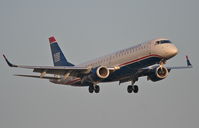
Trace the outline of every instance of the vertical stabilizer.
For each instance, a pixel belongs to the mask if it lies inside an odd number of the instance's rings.
[[[52,55],[54,66],[74,66],[72,63],[68,62],[60,48],[54,36],[53,36],[49,38],[50,47],[51,49]]]

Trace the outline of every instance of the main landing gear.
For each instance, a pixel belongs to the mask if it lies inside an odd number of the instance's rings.
[[[129,85],[127,88],[128,93],[130,93],[135,92],[133,93],[138,93],[139,88],[138,87],[137,85]]]
[[[92,84],[90,87],[89,85],[88,91],[89,89],[89,93],[94,93],[92,92],[99,93],[100,91],[100,87],[97,85],[93,86]]]
[[[133,93],[138,93],[139,89],[140,88],[136,85],[133,84],[136,82],[132,81],[131,86],[130,84],[127,88],[127,92],[130,93],[135,92]],[[100,87],[97,85],[90,85],[88,88],[89,93],[95,93],[93,92],[98,93],[100,92]]]
[[[127,88],[127,92],[130,93],[135,92],[133,93],[138,93],[139,89],[137,85],[134,85],[135,81],[137,81],[137,79],[131,81],[131,86],[130,84]]]

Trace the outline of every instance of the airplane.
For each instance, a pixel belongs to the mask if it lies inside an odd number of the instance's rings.
[[[17,74],[14,76],[28,77],[46,79],[55,84],[68,85],[79,87],[88,87],[89,93],[99,93],[100,91],[99,83],[114,82],[118,81],[119,85],[126,82],[132,82],[127,88],[127,93],[137,93],[139,89],[135,82],[139,80],[137,78],[146,76],[148,80],[155,82],[165,79],[167,77],[171,70],[178,69],[185,69],[192,68],[192,65],[187,56],[186,57],[187,66],[165,67],[166,61],[177,55],[178,51],[177,47],[168,39],[164,38],[159,38],[142,43],[135,46],[112,53],[86,62],[78,65],[75,65],[68,61],[65,57],[54,36],[50,36],[49,39],[50,46],[53,60],[54,66],[33,66],[17,65],[13,64],[7,59],[5,55],[3,56],[9,67],[14,67],[19,68],[32,69],[33,72],[40,73],[40,75],[29,75]]]

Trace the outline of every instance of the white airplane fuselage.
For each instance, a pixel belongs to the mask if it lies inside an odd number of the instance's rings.
[[[135,83],[141,77],[147,77],[147,81],[148,80],[155,82],[166,79],[171,70],[180,69],[189,69],[193,67],[187,55],[186,57],[187,66],[175,66],[169,67],[165,66],[167,60],[175,56],[178,52],[178,50],[174,44],[169,40],[164,38],[160,38],[149,41],[138,45],[109,54],[78,65],[73,64],[67,60],[57,42],[54,36],[50,36],[49,40],[52,56],[54,66],[34,66],[22,65],[14,64],[9,61],[5,55],[3,55],[4,58],[9,67],[21,68],[26,69],[32,69],[36,73],[40,73],[40,75],[15,74],[15,76],[26,77],[33,78],[46,79],[53,83],[63,85],[69,85],[77,87],[83,87],[88,86],[89,93],[99,93],[100,91],[99,83],[108,82],[112,82],[119,81],[119,84],[127,82],[131,82],[131,84],[127,86],[127,93],[138,93],[139,87]]]
[[[138,68],[142,68],[156,64],[159,64],[161,60],[165,60],[165,61],[175,56],[178,52],[178,50],[175,45],[171,43],[167,43],[157,44],[158,41],[165,40],[170,40],[163,38],[160,38],[153,40],[125,49],[107,55],[78,65],[76,66],[85,67],[91,67],[93,68],[101,66],[111,67],[115,68],[119,68],[119,69],[111,73],[109,77],[99,82],[108,82],[119,81],[124,79],[130,77],[131,73],[129,72],[134,72]],[[51,80],[49,81],[58,84],[68,85],[77,86],[82,86],[82,78],[78,77],[74,77],[70,76],[66,77],[62,76],[58,76],[62,78],[58,80]]]

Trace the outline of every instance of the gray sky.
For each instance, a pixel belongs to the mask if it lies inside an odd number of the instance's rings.
[[[116,83],[102,84],[100,94],[89,94],[87,88],[78,88],[67,86],[60,86],[50,83],[46,80],[15,77],[11,75],[18,73],[27,74],[32,74],[32,70],[16,69],[8,68],[2,57],[0,60],[1,73],[0,96],[0,128],[25,128],[46,127],[50,128],[59,127],[85,127],[89,128],[93,127],[97,128],[110,127],[118,128],[125,127],[133,127],[140,128],[147,127],[152,128],[157,127],[166,128],[170,127],[183,128],[194,128],[199,127],[199,97],[197,80],[198,76],[198,51],[199,15],[198,0],[120,0],[60,0],[55,1],[53,0],[0,0],[0,35],[1,41],[0,54],[5,53],[11,61],[18,64],[35,65],[52,65],[52,60],[48,40],[48,36],[55,35],[67,58],[72,62],[77,64],[96,57],[152,39],[158,37],[165,37],[171,39],[181,52],[176,57],[168,61],[167,65],[176,66],[185,64],[185,55],[189,55],[194,67],[192,70],[184,70],[172,71],[167,79],[154,83],[142,78],[137,83],[140,88],[139,94],[128,94],[126,88],[129,83],[125,83],[120,86]]]

